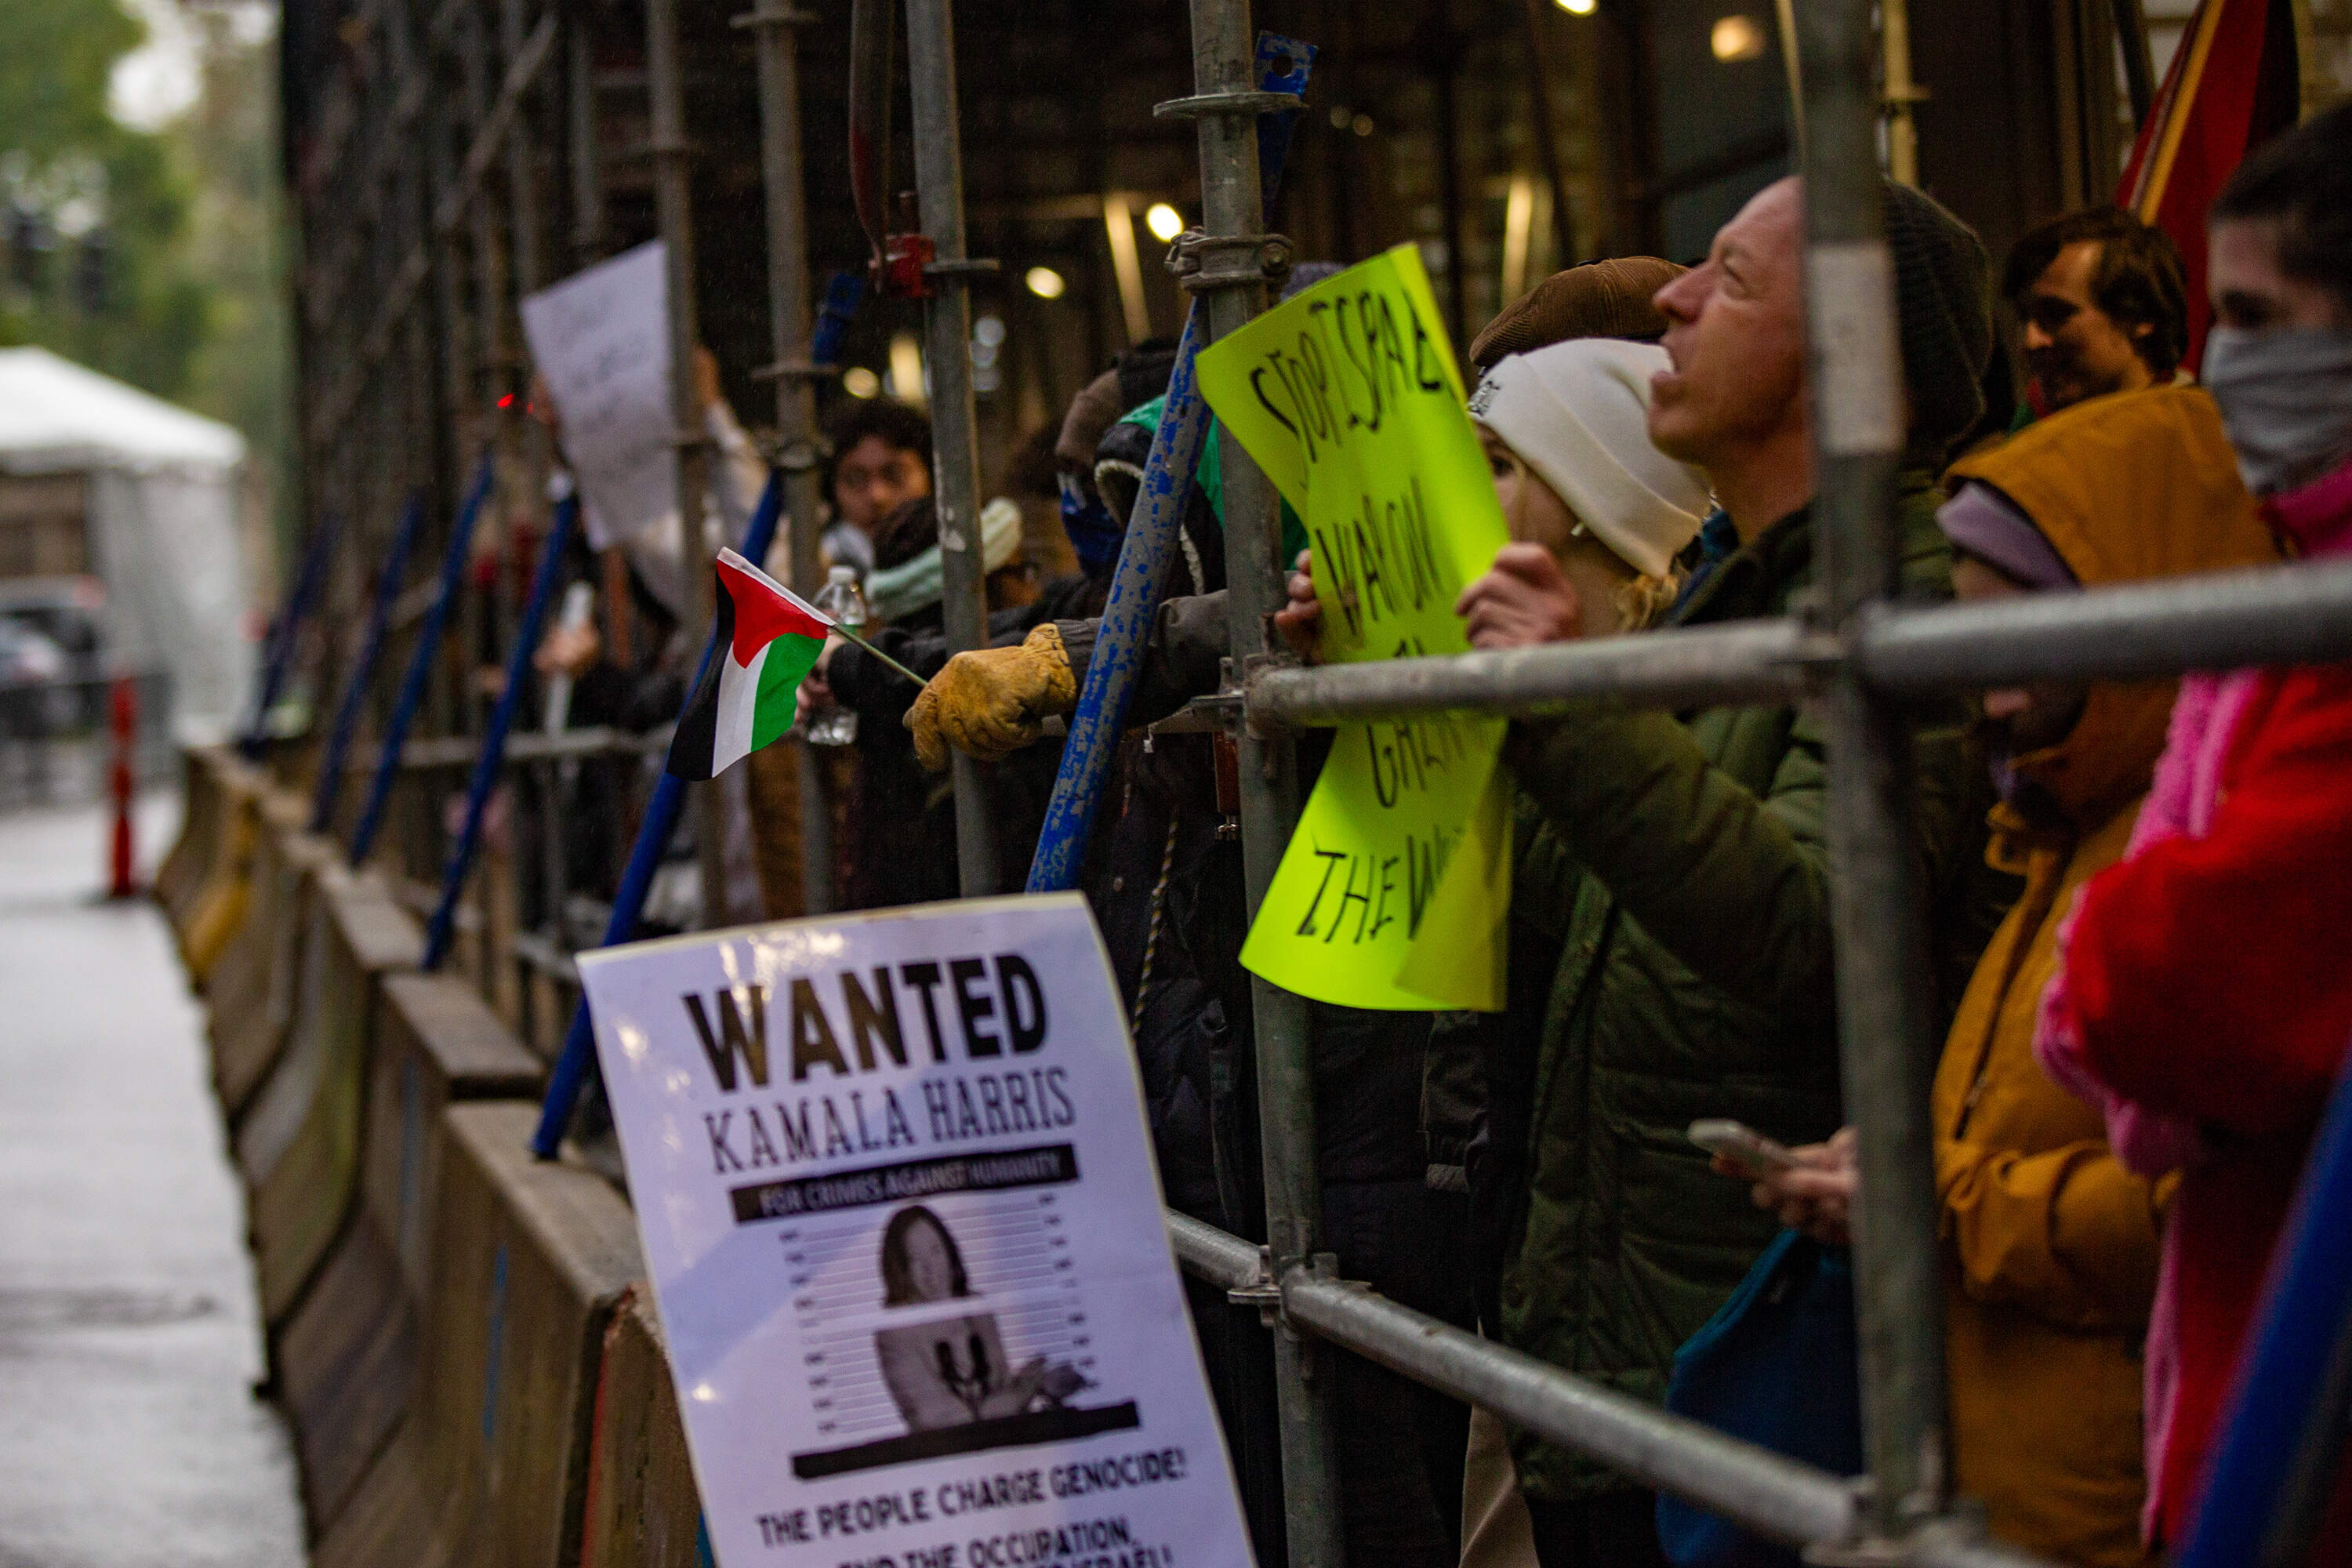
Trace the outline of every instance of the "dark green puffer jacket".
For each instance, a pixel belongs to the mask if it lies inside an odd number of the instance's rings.
[[[1599,702],[1514,727],[1508,752],[1520,789],[1513,958],[1558,955],[1527,1072],[1488,1084],[1498,1142],[1525,1128],[1526,1176],[1501,1195],[1500,1338],[1514,1347],[1649,1401],[1661,1401],[1674,1352],[1717,1310],[1777,1229],[1740,1184],[1714,1174],[1684,1131],[1695,1117],[1731,1116],[1790,1142],[1822,1139],[1841,1121],[1824,817],[1824,737],[1817,715],[1789,708],[1719,708],[1672,715]],[[1811,520],[1800,511],[1727,558],[1678,610],[1674,624],[1693,625],[1781,615],[1813,578]],[[1922,871],[1939,883],[1966,836],[1959,813],[1969,769],[1964,710],[1956,702],[1922,718],[1916,738]],[[1906,597],[1948,598],[1949,552],[1932,518],[1938,497],[1923,471],[1906,476],[1897,504]],[[1532,1496],[1560,1500],[1627,1485],[1600,1466],[1521,1431],[1514,1436],[1519,1477]],[[1525,1039],[1532,1019],[1494,1020]]]

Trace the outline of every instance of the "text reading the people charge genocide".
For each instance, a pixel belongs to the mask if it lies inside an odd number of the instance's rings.
[[[1130,1568],[1174,1568],[1174,1548],[1140,1540],[1127,1514],[1098,1514],[1024,1531],[989,1531],[990,1513],[1181,1480],[1189,1471],[1183,1448],[1148,1448],[1063,1465],[1033,1468],[909,1488],[760,1514],[760,1543],[767,1547],[828,1547],[838,1553],[837,1568],[1021,1568],[1031,1563],[1126,1563]],[[935,1531],[940,1540],[888,1552],[861,1551],[858,1537],[909,1529]]]

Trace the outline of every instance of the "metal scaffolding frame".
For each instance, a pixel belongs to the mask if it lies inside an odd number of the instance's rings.
[[[1953,688],[2352,658],[2352,567],[2283,568],[1979,605],[1895,605],[1890,494],[1902,431],[1875,392],[1900,385],[1890,264],[1880,208],[1871,0],[1811,0],[1795,10],[1803,69],[1808,287],[1822,594],[1801,617],[1504,652],[1305,669],[1271,641],[1267,618],[1284,597],[1274,490],[1230,433],[1222,438],[1234,679],[1211,705],[1238,741],[1245,887],[1255,911],[1298,816],[1294,729],[1441,708],[1520,715],[1596,696],[1654,708],[1722,702],[1818,703],[1828,722],[1830,853],[1843,1085],[1872,1204],[1855,1247],[1868,1476],[1832,1477],[1427,1318],[1337,1278],[1321,1237],[1308,1016],[1300,997],[1253,980],[1268,1242],[1262,1247],[1173,1214],[1168,1229],[1181,1264],[1273,1328],[1289,1562],[1297,1568],[1340,1568],[1339,1476],[1320,1360],[1331,1345],[1367,1357],[1830,1562],[2019,1565],[2029,1560],[1988,1542],[1951,1495],[1945,1433],[1940,1274],[1927,1093],[1934,1053],[1920,891],[1913,885],[1907,702]],[[350,21],[359,67],[333,79],[303,165],[299,316],[308,506],[352,520],[338,597],[362,603],[403,496],[425,495],[431,521],[415,561],[428,563],[449,535],[465,477],[487,449],[498,468],[499,523],[541,505],[551,453],[520,416],[520,296],[606,249],[604,166],[625,152],[598,145],[593,8],[584,0],[362,0]],[[950,0],[907,0],[921,226],[933,248],[926,313],[948,631],[956,647],[983,640],[968,282],[965,233]],[[818,466],[813,353],[796,29],[816,19],[785,0],[756,0],[742,16],[758,58],[777,442],[797,587],[815,586]],[[1255,91],[1248,0],[1191,0],[1194,93],[1156,111],[1196,121],[1204,227],[1213,242],[1261,238],[1256,116],[1297,100]],[[696,390],[692,210],[677,0],[646,0],[645,73],[659,229],[667,245],[681,514],[699,517],[708,453]],[[425,775],[471,760],[478,705],[450,668],[433,701],[436,738],[408,742],[402,766]],[[600,730],[516,738],[507,762],[549,781],[582,756],[641,753],[650,742]],[[1195,277],[1212,340],[1239,329],[1266,305],[1255,262]],[[960,757],[955,784],[964,891],[993,891],[992,837],[971,765]],[[808,910],[829,903],[829,808],[814,762],[803,752],[802,836]],[[562,974],[565,943],[515,942],[520,963]],[[421,619],[415,590],[392,617],[397,637]],[[476,917],[488,984],[493,921]]]
[[[1339,1344],[1828,1562],[2020,1565],[2032,1560],[1992,1542],[1952,1495],[1946,1433],[1941,1273],[1928,1092],[1936,1054],[1922,892],[1908,847],[1913,806],[1907,699],[1925,692],[2032,679],[2152,676],[2187,669],[2352,657],[2352,569],[2278,569],[1982,606],[1897,609],[1890,501],[1904,432],[1884,390],[1901,385],[1892,265],[1881,207],[1870,0],[1816,0],[1797,9],[1806,141],[1806,275],[1822,594],[1805,617],[1520,650],[1304,669],[1273,654],[1264,622],[1280,582],[1270,500],[1252,463],[1229,435],[1223,447],[1235,680],[1216,704],[1243,743],[1242,823],[1253,914],[1297,815],[1285,729],[1437,709],[1530,714],[1574,699],[1603,696],[1654,708],[1719,702],[1817,702],[1827,716],[1830,860],[1844,1095],[1872,1205],[1854,1239],[1867,1475],[1850,1481],[1790,1460],[1459,1331],[1338,1279],[1318,1247],[1312,1102],[1303,1012],[1297,999],[1255,982],[1268,1244],[1263,1249],[1180,1215],[1168,1222],[1182,1266],[1276,1321],[1286,1507],[1292,1568],[1332,1568],[1339,1562],[1328,1418],[1316,1408],[1308,1337]],[[1255,159],[1236,156],[1249,128],[1247,0],[1192,0],[1205,223],[1212,237],[1255,233]],[[1212,337],[1242,325],[1258,305],[1255,279],[1212,296]]]

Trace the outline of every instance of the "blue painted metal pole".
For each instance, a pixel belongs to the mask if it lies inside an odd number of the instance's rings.
[[[1093,819],[1125,720],[1185,511],[1209,416],[1195,380],[1195,357],[1206,323],[1198,302],[1189,311],[1135,507],[1124,535],[1083,689],[1074,713],[1026,884],[1027,892],[1065,891],[1076,882]]]
[[[2253,1568],[2254,1563],[2301,1562],[2308,1542],[2273,1538],[2309,1531],[2326,1500],[2345,1438],[2345,1371],[2337,1357],[2352,1329],[2352,1058],[2347,1059],[2313,1144],[2289,1224],[2282,1233],[2255,1340],[2242,1364],[2239,1386],[2179,1568]]]
[[[812,364],[829,368],[837,364],[842,346],[864,295],[864,279],[856,272],[844,271],[831,277],[818,307],[817,319],[809,347]]]
[[[278,617],[272,624],[265,647],[263,667],[251,725],[240,741],[240,751],[248,758],[257,757],[267,741],[268,718],[281,693],[296,651],[300,626],[323,587],[340,526],[340,514],[331,510],[322,513],[320,527],[313,535],[292,589]]]
[[[425,509],[421,494],[412,492],[404,509],[373,600],[361,651],[346,686],[322,760],[315,795],[310,828],[314,834],[331,834],[349,753],[382,651],[392,610],[404,575],[405,563],[422,523]]]
[[[1209,418],[1197,389],[1194,359],[1208,328],[1198,302],[1189,312],[1133,513],[1125,533],[1083,689],[1073,716],[1025,889],[1028,892],[1064,891],[1074,885],[1129,707],[1182,520]],[[1313,45],[1263,33],[1256,43],[1255,69],[1260,90],[1303,94],[1316,53]],[[1260,118],[1258,141],[1263,205],[1271,211],[1279,187],[1297,110],[1281,110]]]
[[[632,940],[651,880],[662,859],[684,801],[685,782],[665,770],[658,776],[620,881],[601,946],[612,946]],[[555,1158],[594,1057],[590,1011],[584,991],[576,1007],[561,1052],[551,1073],[541,1118],[530,1145],[539,1159]],[[740,553],[754,563],[765,561],[782,511],[782,476],[772,469],[748,527]],[[718,647],[715,637],[705,644],[693,678],[685,687],[688,701],[698,689]]]
[[[516,628],[500,695],[491,714],[470,780],[463,825],[445,869],[439,900],[427,926],[423,970],[436,971],[446,957],[454,933],[456,910],[479,844],[481,826],[490,795],[501,773],[506,743],[520,708],[548,605],[562,574],[563,554],[577,522],[581,504],[576,489],[558,503],[540,565]]]
[[[465,569],[470,557],[470,539],[479,510],[486,502],[494,478],[491,459],[486,453],[464,499],[442,564],[437,592],[419,628],[418,638],[385,730],[373,783],[350,849],[349,863],[355,868],[365,862],[382,822],[397,772],[407,731],[421,703],[447,617],[463,586]]]

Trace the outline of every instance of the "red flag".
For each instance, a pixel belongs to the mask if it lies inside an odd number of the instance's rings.
[[[2210,315],[2206,291],[2206,216],[2210,205],[2246,154],[2298,121],[2300,87],[2291,0],[2200,0],[2173,57],[2146,123],[2142,126],[2117,192],[2116,203],[2172,237],[2186,261],[2189,328],[2186,365],[2198,365]]]

